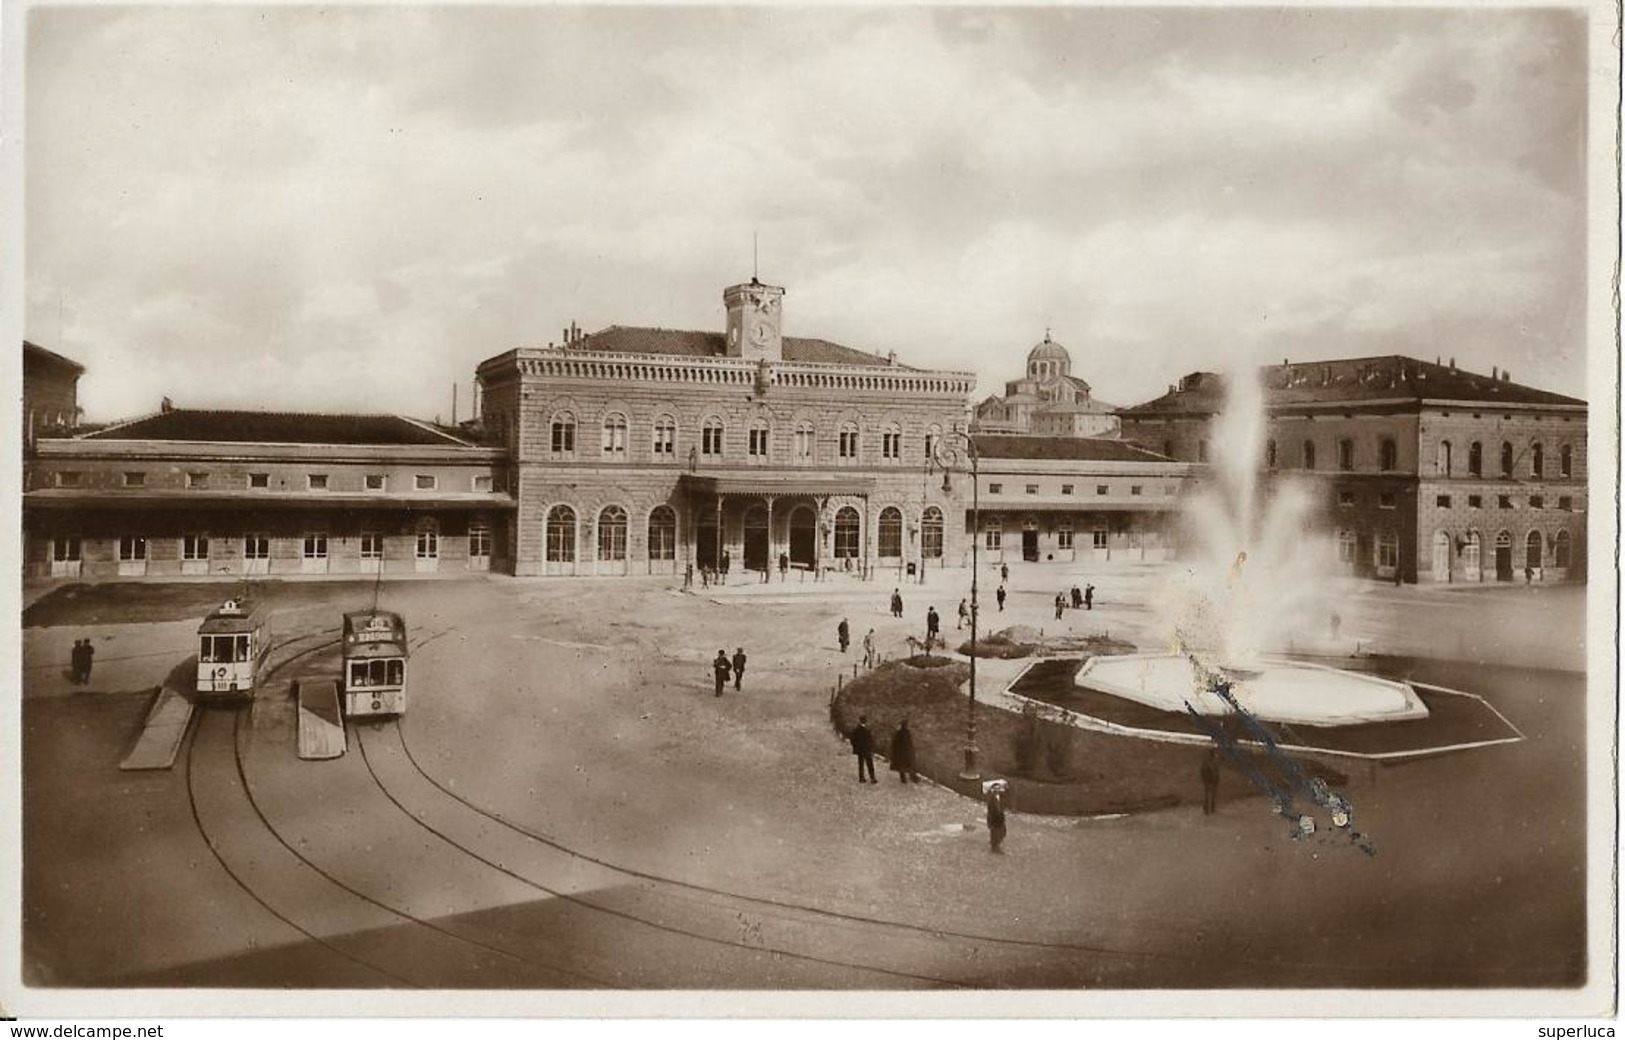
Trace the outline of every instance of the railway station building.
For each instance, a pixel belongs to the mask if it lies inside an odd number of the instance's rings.
[[[1402,355],[1276,365],[1260,370],[1266,422],[1263,468],[1269,481],[1310,482],[1321,525],[1336,537],[1338,563],[1349,574],[1393,581],[1446,583],[1584,581],[1586,566],[1587,406],[1585,401],[1515,383],[1507,372],[1471,373],[1450,362],[1429,363]],[[1211,424],[1228,396],[1227,380],[1214,372],[1191,373],[1155,400],[1121,410],[1124,439],[1170,458],[1199,465],[1209,462]]]

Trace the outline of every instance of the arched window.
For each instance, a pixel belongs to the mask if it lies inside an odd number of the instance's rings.
[[[1531,448],[1530,471],[1532,477],[1541,479],[1544,475],[1544,452],[1543,443],[1536,441]]]
[[[1376,564],[1379,569],[1392,571],[1398,567],[1399,543],[1397,533],[1391,530],[1384,530],[1379,532],[1376,544]]]
[[[656,507],[651,511],[648,522],[648,555],[650,560],[674,560],[676,556],[676,537],[677,527],[676,514],[670,506],[662,505]]]
[[[1481,535],[1475,531],[1470,531],[1466,536],[1462,552],[1462,556],[1464,569],[1470,572],[1477,572],[1481,566]]]
[[[901,459],[902,449],[902,433],[900,425],[894,422],[887,424],[882,433],[882,458],[889,461],[897,461]]]
[[[1000,550],[1002,546],[1002,521],[997,515],[983,519],[983,526],[984,548],[991,550]]]
[[[877,523],[878,555],[884,558],[895,558],[902,556],[903,530],[902,512],[896,507],[888,506],[881,511]]]
[[[704,420],[702,428],[702,439],[701,450],[703,455],[710,457],[720,457],[723,452],[723,446],[724,426],[721,419],[716,417],[709,417]]]
[[[438,558],[438,540],[439,530],[438,523],[432,518],[426,518],[417,524],[415,555],[418,560],[432,560]]]
[[[837,512],[834,525],[834,554],[837,559],[850,559],[859,558],[861,551],[861,519],[857,510],[850,506],[843,506]]]
[[[794,457],[800,461],[810,461],[813,457],[815,434],[813,425],[806,421],[801,421],[796,426],[794,433]]]
[[[1392,471],[1398,468],[1397,453],[1397,444],[1393,438],[1381,438],[1379,449],[1379,462],[1381,471]]]
[[[604,418],[602,433],[602,448],[604,455],[625,459],[627,447],[627,433],[628,425],[625,416],[618,413],[612,413]]]
[[[1542,561],[1543,539],[1540,530],[1530,530],[1526,538],[1526,567],[1538,569],[1542,567]]]
[[[1303,468],[1307,470],[1314,470],[1316,467],[1316,455],[1314,442],[1310,440],[1304,440],[1302,447]]]
[[[1572,477],[1572,446],[1565,444],[1560,447],[1559,464],[1559,476],[1566,478]]]
[[[1438,474],[1447,477],[1451,475],[1452,463],[1452,449],[1451,444],[1447,439],[1439,443],[1437,451],[1436,466]]]
[[[1434,580],[1447,581],[1450,577],[1450,562],[1452,543],[1448,533],[1442,530],[1435,532],[1433,540],[1432,572]]]
[[[1510,549],[1512,545],[1512,537],[1510,531],[1502,530],[1496,535],[1495,546],[1498,549]]]
[[[942,511],[934,505],[926,508],[923,512],[921,534],[922,557],[926,559],[937,559],[942,557],[944,524]]]
[[[840,458],[844,460],[855,460],[859,453],[859,431],[857,425],[851,422],[846,422],[840,426],[838,453]]]
[[[759,418],[752,421],[749,431],[748,446],[748,457],[759,460],[764,460],[769,456],[770,436],[770,428],[768,422],[764,419]]]
[[[576,558],[576,518],[572,508],[564,505],[557,505],[550,510],[546,523],[546,544],[547,562],[564,563],[574,562]]]
[[[1553,559],[1552,566],[1556,568],[1567,568],[1571,566],[1572,552],[1571,536],[1564,529],[1557,534],[1554,543]]]
[[[1354,441],[1348,437],[1337,440],[1337,460],[1339,471],[1352,471],[1354,467]]]
[[[562,412],[555,415],[551,424],[551,451],[556,454],[565,454],[572,453],[575,449],[575,436],[576,424],[575,417],[570,412]]]
[[[1266,466],[1270,469],[1275,469],[1278,463],[1277,448],[1277,442],[1272,438],[1267,441],[1266,446]]]
[[[656,417],[653,427],[652,451],[656,458],[675,459],[677,438],[676,434],[677,430],[675,420],[669,415]]]
[[[1468,473],[1473,476],[1482,476],[1483,470],[1483,451],[1481,442],[1475,441],[1469,445],[1468,466]]]
[[[1500,469],[1502,477],[1511,477],[1513,473],[1514,451],[1510,442],[1502,442],[1500,458]]]
[[[601,510],[598,520],[598,559],[604,561],[624,561],[627,556],[628,517],[626,511],[618,505],[609,505]]]

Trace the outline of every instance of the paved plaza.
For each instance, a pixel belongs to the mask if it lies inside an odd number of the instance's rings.
[[[1352,772],[1346,790],[1376,856],[1328,839],[1295,843],[1264,797],[1227,802],[1210,818],[1195,805],[1105,820],[1013,813],[1005,857],[989,856],[980,805],[934,785],[854,784],[850,752],[829,725],[827,697],[858,655],[838,651],[834,626],[847,617],[857,639],[873,627],[883,655],[900,656],[934,604],[950,637],[968,573],[940,570],[919,581],[887,574],[680,591],[668,579],[403,581],[384,585],[380,602],[412,625],[411,710],[400,721],[353,726],[348,754],[327,763],[297,760],[289,679],[335,667],[330,646],[346,596],[370,602],[372,587],[314,582],[279,591],[277,682],[248,709],[202,709],[172,771],[119,772],[160,683],[188,662],[198,617],[184,602],[224,586],[152,588],[172,605],[140,623],[74,624],[71,610],[24,629],[25,974],[35,985],[545,988],[732,988],[1557,987],[1585,979],[1583,588],[1454,589],[1348,585],[1339,636],[1294,649],[1321,657],[1382,653],[1417,680],[1479,692],[1527,736],[1519,744]],[[983,574],[984,629],[1019,623],[1055,631],[1054,592],[1084,579],[1096,585],[1096,610],[1068,612],[1059,625],[1069,634],[1105,633],[1156,649],[1149,600],[1164,572],[1154,565],[1077,568],[1014,565],[1006,612],[990,609],[997,573]],[[713,698],[708,661],[743,645],[751,656],[742,691]],[[80,689],[67,680],[69,646],[89,635],[98,648],[94,681]],[[894,586],[906,597],[902,621],[886,610]]]

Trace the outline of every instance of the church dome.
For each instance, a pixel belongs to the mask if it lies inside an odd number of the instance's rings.
[[[1045,339],[1030,351],[1027,360],[1027,370],[1029,378],[1044,379],[1068,375],[1070,368],[1070,355],[1062,345],[1053,341],[1047,329]]]
[[[1031,350],[1028,356],[1028,362],[1040,360],[1057,360],[1070,363],[1070,354],[1061,344],[1054,342],[1046,331],[1045,339]]]

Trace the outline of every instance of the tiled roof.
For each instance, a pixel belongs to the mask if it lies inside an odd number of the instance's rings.
[[[1494,377],[1396,355],[1288,364],[1261,368],[1267,404],[1277,407],[1305,404],[1349,403],[1395,399],[1468,401],[1490,404],[1527,404],[1585,406],[1582,400],[1508,381],[1498,372]],[[1197,372],[1183,378],[1178,386],[1156,399],[1120,410],[1124,414],[1166,413],[1209,414],[1219,410],[1227,395],[1228,377],[1210,372]]]
[[[1104,402],[1090,399],[1069,403],[1059,402],[1046,405],[1038,409],[1039,414],[1107,414],[1114,413],[1117,409],[1113,406]]]
[[[115,424],[85,436],[89,439],[97,439],[361,445],[462,445],[468,442],[427,424],[393,415],[357,415],[174,409],[122,423]]]
[[[68,358],[28,341],[24,340],[23,345],[25,361],[32,361],[69,369],[82,374],[85,370],[83,365]]]
[[[1117,439],[984,434],[975,437],[976,448],[980,457],[988,459],[1051,460],[1106,462],[1173,462],[1164,456]]]
[[[569,349],[618,353],[629,353],[692,357],[724,357],[727,353],[725,337],[722,333],[613,325],[576,341]],[[888,359],[821,339],[783,337],[783,358],[792,362],[892,367]]]

